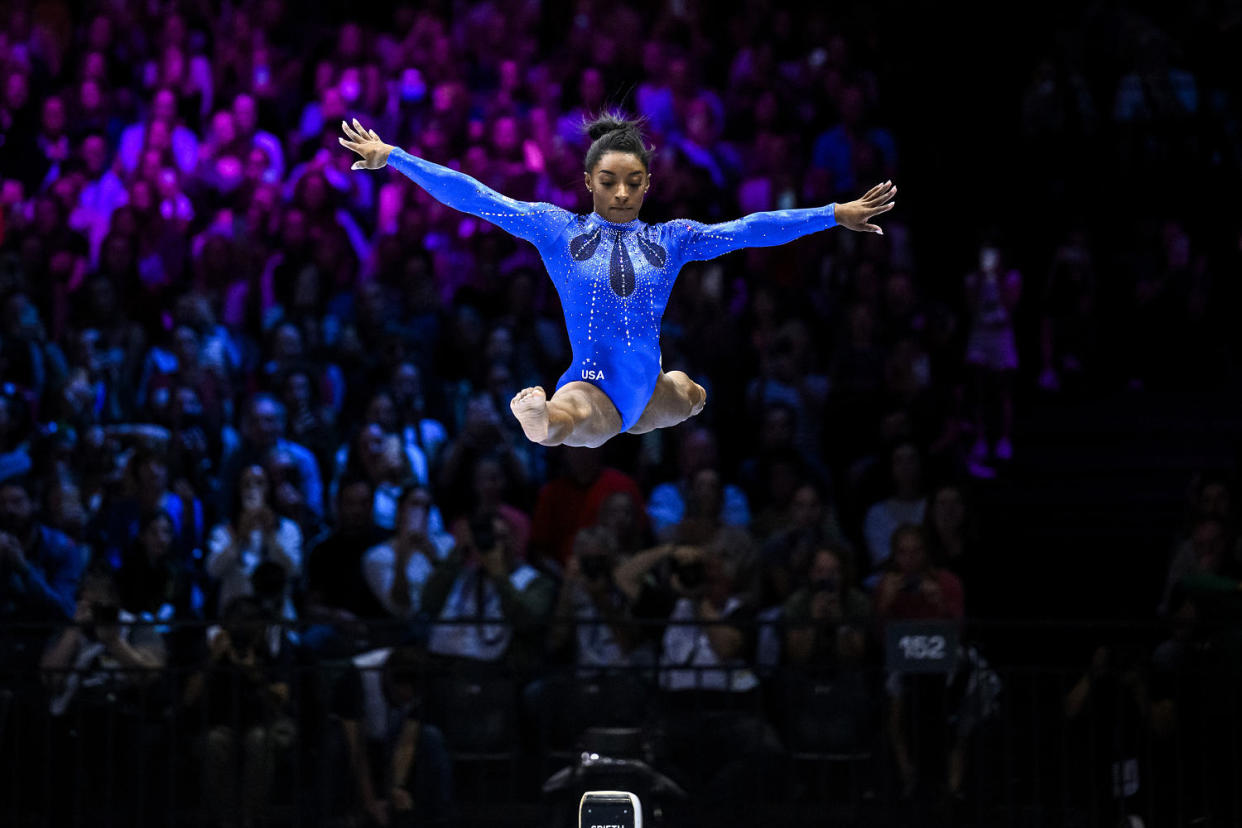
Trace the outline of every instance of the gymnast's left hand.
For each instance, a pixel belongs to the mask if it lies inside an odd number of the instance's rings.
[[[893,208],[896,204],[892,200],[896,195],[897,187],[889,181],[874,187],[858,200],[846,203],[838,203],[834,211],[835,218],[838,225],[857,232],[869,232],[883,234],[883,230],[877,225],[870,223],[871,219]]]
[[[356,118],[351,125],[342,120],[342,128],[348,138],[339,138],[341,145],[362,156],[362,160],[354,162],[351,169],[368,169],[373,170],[383,168],[386,164],[393,147],[383,142],[374,131],[363,128]]]

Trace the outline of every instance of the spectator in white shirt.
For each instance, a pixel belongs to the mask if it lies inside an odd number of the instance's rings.
[[[229,519],[214,528],[208,541],[207,574],[220,583],[218,607],[223,608],[235,597],[253,594],[251,575],[263,562],[272,562],[284,571],[286,578],[285,597],[280,615],[287,619],[296,619],[296,614],[289,593],[289,585],[300,575],[302,536],[297,524],[276,514],[271,505],[268,477],[262,466],[252,465],[242,470],[236,489],[236,502]]]
[[[443,531],[437,532],[431,524],[430,513],[433,506],[429,491],[419,483],[406,484],[397,499],[396,532],[392,539],[367,551],[362,562],[364,578],[374,597],[393,619],[413,620],[423,607],[422,597],[423,589],[434,568],[447,556],[454,546],[454,539]]]

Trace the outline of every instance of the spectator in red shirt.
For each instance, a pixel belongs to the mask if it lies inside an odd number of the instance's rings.
[[[599,449],[566,446],[563,450],[564,468],[559,476],[551,480],[540,489],[532,522],[530,542],[530,560],[535,563],[549,563],[558,568],[564,565],[572,551],[572,541],[578,530],[595,525],[601,504],[614,492],[628,492],[642,509],[643,497],[636,481],[622,472],[604,466]]]
[[[923,529],[916,524],[904,524],[895,531],[891,540],[892,564],[880,581],[876,591],[877,615],[882,619],[961,619],[964,615],[964,593],[960,579],[950,571],[934,567],[928,554],[928,548]]]

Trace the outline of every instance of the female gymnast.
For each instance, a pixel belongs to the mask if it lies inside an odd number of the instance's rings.
[[[389,163],[447,206],[482,218],[536,246],[561,299],[574,362],[561,377],[550,400],[542,387],[526,388],[514,397],[510,405],[527,438],[542,445],[599,446],[621,432],[637,434],[674,425],[701,412],[707,398],[704,389],[681,371],[662,371],[659,343],[660,323],[676,276],[686,262],[710,259],[747,246],[775,246],[836,225],[856,231],[883,233],[870,219],[893,208],[896,188],[891,181],[875,186],[857,201],[820,207],[755,213],[733,221],[709,225],[683,219],[649,226],[637,217],[651,182],[649,171],[650,149],[645,146],[637,121],[606,113],[584,127],[592,142],[585,158],[585,186],[592,193],[593,212],[579,215],[550,204],[518,201],[500,194],[467,175],[430,162],[388,145],[354,118],[352,127],[343,121],[342,145],[363,157],[351,168],[377,170]]]

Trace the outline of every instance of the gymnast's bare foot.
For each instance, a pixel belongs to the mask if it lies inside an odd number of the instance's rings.
[[[512,400],[510,406],[513,413],[520,423],[527,438],[533,442],[540,443],[548,437],[549,421],[545,391],[541,386],[523,389]]]

